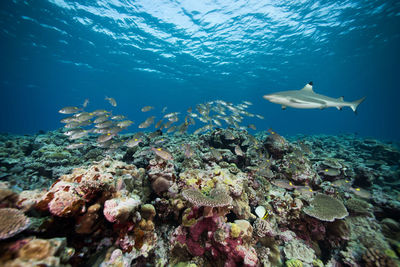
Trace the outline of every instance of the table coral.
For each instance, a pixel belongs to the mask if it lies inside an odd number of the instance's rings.
[[[29,226],[30,222],[29,218],[25,216],[23,212],[17,209],[11,208],[4,208],[0,209],[0,240],[9,238],[23,231]]]
[[[332,222],[336,219],[342,219],[348,215],[348,213],[345,207],[341,201],[337,199],[327,195],[321,194],[317,194],[311,202],[309,207],[305,207],[303,210],[308,216],[314,217],[322,221],[328,221]]]

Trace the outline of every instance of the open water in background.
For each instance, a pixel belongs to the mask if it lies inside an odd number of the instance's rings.
[[[137,1],[75,1],[61,0],[39,1],[18,1],[2,0],[0,4],[0,131],[23,134],[34,133],[40,130],[53,130],[62,126],[59,120],[64,117],[56,111],[65,106],[81,105],[86,97],[90,100],[89,109],[110,108],[104,97],[114,97],[119,104],[114,113],[125,114],[136,123],[128,131],[137,131],[137,125],[149,115],[157,115],[164,106],[168,106],[168,111],[184,111],[190,106],[212,100],[220,99],[238,104],[245,99],[254,103],[248,111],[264,115],[266,120],[247,119],[246,123],[255,123],[259,131],[272,128],[282,135],[357,133],[364,136],[400,140],[400,86],[400,1],[265,1],[261,0],[247,1],[151,1],[147,0]],[[301,89],[308,81],[313,81],[315,92],[333,97],[343,96],[348,102],[367,96],[355,116],[350,109],[303,110],[290,108],[286,110],[263,99],[262,95],[277,91]],[[140,107],[153,104],[156,108],[152,114],[141,114]]]

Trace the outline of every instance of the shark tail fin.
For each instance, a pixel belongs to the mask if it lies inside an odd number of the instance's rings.
[[[360,99],[355,101],[351,102],[351,105],[350,106],[353,111],[356,112],[357,110],[358,105],[362,103],[365,99],[367,97],[364,97]]]

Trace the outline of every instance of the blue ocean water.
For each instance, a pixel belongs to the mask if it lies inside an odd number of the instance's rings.
[[[128,129],[136,132],[138,124],[151,114],[139,112],[142,106],[151,105],[156,107],[152,114],[158,114],[165,105],[169,111],[184,111],[190,106],[219,99],[239,104],[244,100],[254,103],[248,111],[265,116],[264,120],[249,118],[245,123],[254,123],[259,130],[274,129],[282,135],[352,133],[386,139],[400,140],[400,95],[398,81],[400,73],[400,1],[227,1],[117,1],[70,1],[66,0],[32,1],[3,0],[0,5],[0,132],[26,134],[44,130],[52,130],[62,127],[60,120],[64,116],[56,111],[65,106],[80,105],[88,98],[90,109],[112,107],[103,99],[106,95],[115,98],[118,104],[114,112],[126,115],[137,123]],[[301,89],[309,81],[314,81],[314,91],[332,97],[344,96],[345,100],[352,101],[366,96],[356,115],[347,107],[342,112],[332,108],[322,110],[281,109],[281,107],[264,100],[261,96],[277,91]]]

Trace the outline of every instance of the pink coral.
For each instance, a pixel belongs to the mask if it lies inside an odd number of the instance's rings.
[[[214,213],[213,216],[207,217],[200,217],[197,222],[189,227],[179,226],[174,232],[171,240],[172,244],[178,243],[182,245],[186,245],[188,252],[194,256],[202,256],[207,251],[211,252],[211,255],[216,259],[225,259],[225,266],[257,266],[258,261],[256,251],[249,243],[245,242],[242,235],[237,238],[231,238],[229,234],[230,229],[230,225],[225,222],[225,217],[221,216],[217,213]],[[201,209],[192,210],[187,217],[198,216],[201,214]]]

